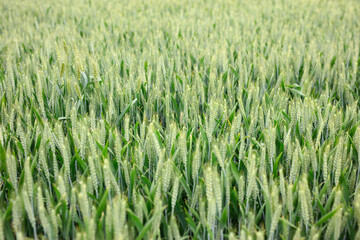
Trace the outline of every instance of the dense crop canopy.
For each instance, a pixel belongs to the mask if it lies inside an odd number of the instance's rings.
[[[356,0],[343,0],[197,1],[154,1],[46,0],[12,1],[0,0],[0,239],[184,239],[360,239],[360,111],[360,55],[360,3]]]

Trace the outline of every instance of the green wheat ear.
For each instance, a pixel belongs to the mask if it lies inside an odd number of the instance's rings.
[[[360,168],[359,56],[360,52],[358,14],[359,0],[331,1],[309,0],[288,2],[280,0],[255,4],[249,1],[187,1],[183,4],[155,0],[150,3],[137,0],[126,2],[110,0],[105,4],[101,1],[40,0],[36,2],[14,0],[1,2],[0,41],[0,239],[193,239],[360,239],[360,197],[359,190]]]

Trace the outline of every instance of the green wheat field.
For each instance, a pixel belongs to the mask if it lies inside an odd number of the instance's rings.
[[[207,240],[242,239],[323,239],[327,240],[360,239],[360,2],[356,0],[268,0],[240,1],[190,0],[135,0],[131,1],[69,0],[0,0],[0,239],[106,239],[130,240],[153,239],[203,239]]]

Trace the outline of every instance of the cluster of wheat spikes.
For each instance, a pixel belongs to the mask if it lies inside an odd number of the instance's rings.
[[[151,1],[50,0],[10,1],[0,0],[0,239],[232,239],[360,239],[360,103],[360,24],[360,1],[345,0],[195,1]]]

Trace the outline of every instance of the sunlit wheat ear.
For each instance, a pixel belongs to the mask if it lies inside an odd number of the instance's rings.
[[[116,129],[115,132],[115,140],[114,138],[115,144],[115,153],[116,159],[119,165],[120,165],[120,164],[122,160],[122,140],[120,134]]]
[[[282,199],[282,201],[285,205],[286,201],[286,194],[285,181],[282,167],[280,170],[280,179],[279,183],[280,181],[279,186],[280,190]]]
[[[17,193],[18,189],[18,185],[17,170],[17,163],[15,158],[11,153],[9,149],[6,154],[6,167],[9,178],[13,188],[14,188],[16,193]]]
[[[14,200],[13,199],[12,214],[12,225],[14,228],[16,232],[20,231],[21,229],[23,214],[23,206],[22,201],[19,195],[18,194]]]
[[[201,155],[200,142],[199,140],[196,144],[195,151],[193,155],[192,164],[192,176],[193,182],[196,182],[199,172],[199,170],[201,162]]]
[[[98,186],[98,179],[97,177],[95,164],[92,156],[89,156],[88,159],[90,171],[91,179],[93,186],[96,192],[97,192]]]
[[[125,199],[119,195],[115,200],[114,203],[114,214],[112,215],[113,219],[113,223],[115,235],[116,238],[123,238],[121,237],[124,233],[125,228],[126,208],[126,199]]]
[[[343,138],[342,136],[339,140],[339,142],[336,148],[336,151],[333,164],[334,174],[334,182],[336,186],[339,182],[339,180],[341,172],[341,164],[343,149]]]
[[[278,222],[279,222],[279,217],[280,219],[282,207],[281,204],[278,204],[275,210],[275,211],[272,216],[270,231],[269,235],[269,239],[273,239],[275,230],[276,230]]]
[[[327,145],[325,148],[323,155],[323,160],[322,158],[323,164],[322,168],[323,178],[325,180],[327,180],[328,174],[328,159],[330,147],[330,145]]]
[[[161,178],[162,170],[163,172],[164,163],[165,159],[164,161],[164,156],[165,154],[163,150],[159,157],[159,159],[157,163],[156,170],[154,175],[154,179],[156,182]]]
[[[106,205],[106,210],[105,221],[106,223],[105,228],[105,232],[106,236],[110,238],[112,234],[113,224],[113,211],[111,211],[111,205],[109,204]]]
[[[102,118],[100,121],[99,128],[99,140],[101,145],[104,146],[105,146],[106,136],[106,131],[105,122]]]
[[[207,224],[211,226],[215,220],[216,216],[216,202],[214,198],[212,198],[207,200],[208,204],[207,219]]]
[[[164,195],[167,191],[170,185],[171,176],[172,172],[172,163],[171,159],[169,159],[164,162],[164,163],[162,171],[161,180],[162,178],[162,189],[164,193]]]
[[[78,198],[81,214],[85,222],[87,222],[90,216],[90,211],[88,198],[86,192],[86,187],[84,182],[80,183],[80,190],[78,194]]]
[[[24,167],[25,175],[25,180],[26,186],[28,193],[28,197],[29,195],[30,199],[33,199],[33,193],[34,185],[33,178],[30,167],[30,157],[27,157],[27,160],[26,158]]]
[[[39,186],[37,190],[38,196],[37,195],[38,203],[38,212],[40,221],[43,227],[45,232],[49,238],[52,237],[52,230],[50,222],[47,215],[47,212],[44,205],[42,191],[41,187]]]
[[[231,201],[231,195],[230,197],[231,193],[230,190],[232,183],[232,177],[230,175],[226,175],[225,178],[225,205],[228,206],[229,206],[229,205]],[[229,167],[226,168],[229,169]]]
[[[246,198],[247,204],[249,203],[250,199],[251,196],[255,196],[257,191],[256,180],[256,174],[257,170],[255,164],[255,154],[252,154],[250,160],[249,169],[249,173],[247,177],[247,183]]]
[[[298,149],[296,148],[293,153],[292,163],[290,172],[290,176],[289,180],[292,182],[295,181],[295,177],[296,178],[299,171],[299,162]]]
[[[204,172],[204,176],[206,189],[206,197],[209,199],[213,198],[213,183],[212,185],[213,180],[212,173],[212,169],[210,165],[209,165],[205,168]]]
[[[43,169],[45,176],[48,182],[50,183],[50,173],[47,161],[47,157],[45,152],[46,150],[44,141],[41,145],[39,152],[39,160],[41,167],[41,169]]]
[[[305,191],[302,189],[299,190],[299,195],[301,207],[301,216],[303,224],[307,227],[309,224],[309,213],[308,211],[309,207],[307,203],[306,198]]]
[[[192,195],[191,204],[191,208],[193,208],[194,209],[199,203],[200,198],[202,194],[203,189],[199,186],[201,185],[197,185],[195,188],[194,194]]]
[[[286,203],[288,212],[290,215],[293,211],[294,206],[293,205],[293,186],[292,184],[288,184],[287,189],[287,201]]]
[[[353,139],[355,146],[356,150],[358,153],[360,152],[360,127],[357,127],[354,137],[354,141]],[[360,162],[360,155],[359,153],[358,155],[358,162]]]
[[[50,211],[50,216],[52,231],[53,237],[54,239],[58,239],[58,226],[59,228],[57,220],[56,211],[53,207]]]
[[[178,224],[177,224],[174,216],[172,216],[170,222],[171,229],[172,235],[173,235],[175,240],[180,240],[181,238],[181,236],[178,228]]]
[[[170,156],[173,145],[174,144],[177,133],[177,128],[176,124],[172,122],[169,127],[166,142],[167,154]]]
[[[13,109],[12,107],[9,118],[9,127],[11,132],[14,132],[15,116],[16,112],[16,107],[15,109],[16,105]]]
[[[181,158],[186,170],[187,164],[187,151],[186,134],[186,130],[185,128],[180,132],[179,141],[179,145],[181,157]]]
[[[154,128],[153,124],[149,131],[150,137],[150,143],[153,145],[152,148],[155,153],[157,157],[159,157],[161,153],[161,147],[157,138],[155,131],[155,126]]]
[[[313,211],[312,204],[313,194],[317,194],[316,189],[313,190],[313,192],[310,191],[308,181],[306,175],[303,175],[302,178],[302,184],[300,184],[304,187],[306,198],[307,204],[309,208],[308,213],[309,211],[309,218],[311,225],[314,221]]]
[[[144,213],[143,210],[145,202],[144,201],[143,197],[138,193],[138,196],[135,207],[135,213],[138,218],[139,218],[140,222],[143,222]]]
[[[333,210],[339,207],[339,209],[335,214],[335,216],[331,219],[329,224],[326,230],[325,237],[333,236],[335,238],[333,239],[338,239],[340,234],[342,218],[343,207],[342,209],[340,202],[341,200],[341,191],[337,190],[334,193],[334,199]]]
[[[127,160],[124,160],[123,163],[123,169],[125,181],[128,187],[129,185],[130,187],[130,169],[131,171],[129,164]],[[114,177],[113,174],[110,175],[111,177],[110,181],[111,180],[114,186],[116,182]],[[117,188],[116,186],[117,192],[118,190],[118,186]],[[117,183],[116,185],[117,186]]]
[[[220,166],[223,171],[225,167],[224,163],[224,160],[217,145],[215,143],[213,146],[214,153],[218,161],[219,165]]]
[[[177,200],[177,198],[179,190],[179,179],[180,177],[175,175],[173,181],[174,181],[173,185],[172,194],[171,204],[172,214],[174,214],[174,210]]]
[[[68,201],[68,195],[64,180],[63,176],[61,175],[63,174],[60,174],[57,179],[56,185],[61,195],[61,198],[65,200],[66,204],[70,203]]]
[[[262,143],[261,145],[261,149],[260,164],[260,172],[266,174],[266,165],[267,167],[266,158],[266,149],[265,144]]]
[[[212,141],[212,135],[214,130],[215,124],[215,119],[217,115],[218,108],[218,104],[219,103],[211,101],[213,102],[210,102],[210,108],[208,118],[207,127],[206,132],[209,143],[213,142]]]
[[[278,185],[272,184],[271,185],[271,189],[269,197],[271,202],[271,211],[273,211],[274,212],[276,208],[278,203],[279,203],[279,190],[277,186]]]
[[[31,225],[33,228],[35,232],[36,230],[36,224],[34,208],[33,207],[31,201],[29,197],[28,191],[24,190],[22,192],[22,199],[25,210]]]
[[[220,183],[220,178],[216,170],[214,169],[212,169],[212,180],[214,195],[216,202],[216,206],[219,213],[222,211],[222,191]]]

